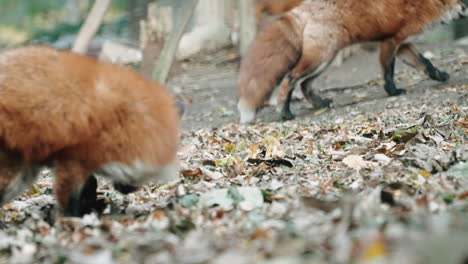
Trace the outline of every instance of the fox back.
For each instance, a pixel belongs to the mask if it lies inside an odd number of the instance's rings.
[[[56,179],[55,184],[56,194],[61,207],[66,210],[73,195],[78,195],[91,174],[98,173],[108,177],[115,183],[137,187],[146,181],[172,177],[176,174],[174,165],[179,133],[179,118],[177,108],[173,99],[161,85],[149,81],[125,67],[100,63],[91,58],[42,46],[32,46],[9,50],[0,54],[0,159],[4,160],[0,173],[0,203],[11,199],[20,193],[35,177],[36,167],[41,164],[52,164],[55,168]]]

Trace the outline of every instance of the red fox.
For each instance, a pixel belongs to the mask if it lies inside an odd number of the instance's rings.
[[[292,92],[296,84],[300,83],[305,98],[317,106],[328,106],[332,100],[322,98],[307,88],[309,83],[326,69],[339,50],[354,43],[366,41],[380,41],[380,61],[385,82],[384,87],[389,96],[401,95],[406,90],[396,88],[393,78],[396,55],[407,64],[424,71],[434,80],[445,81],[449,78],[448,74],[435,68],[430,61],[417,52],[411,43],[403,43],[408,37],[419,33],[429,26],[438,22],[446,22],[461,15],[466,15],[466,8],[460,0],[413,0],[409,1],[397,0],[306,0],[299,6],[286,13],[265,28],[259,33],[242,60],[238,80],[238,107],[241,123],[247,123],[254,120],[256,112],[263,104],[278,82],[283,80],[277,100],[282,103],[281,116],[283,120],[289,120],[294,118],[289,106]]]
[[[138,186],[150,180],[169,180],[175,177],[177,172],[175,163],[179,131],[179,115],[175,101],[161,85],[150,81],[122,66],[100,63],[91,58],[43,46],[29,46],[0,52],[0,205],[13,199],[34,181],[41,167],[49,164],[55,168],[55,193],[61,213],[66,216],[80,216],[88,212],[95,196],[97,184],[94,175],[98,174],[110,179],[118,191],[125,193],[135,191]]]

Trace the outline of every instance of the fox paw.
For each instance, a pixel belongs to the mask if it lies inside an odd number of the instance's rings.
[[[317,102],[316,107],[317,108],[331,107],[331,106],[333,102],[333,100],[331,99],[321,99],[321,101]]]
[[[396,88],[394,94],[390,95],[393,96],[397,96],[402,94],[406,94],[407,92],[407,90],[402,88]]]
[[[296,116],[289,111],[284,111],[286,112],[283,112],[281,116],[281,120],[284,121],[293,120],[295,117]]]
[[[402,94],[406,94],[407,92],[407,90],[406,89],[398,88],[394,87],[396,86],[390,85],[387,86],[387,85],[386,84],[385,89],[389,96],[397,96]]]
[[[437,70],[438,71],[435,71],[430,74],[430,78],[437,81],[443,82],[447,81],[450,77],[450,75],[446,72],[441,71]]]

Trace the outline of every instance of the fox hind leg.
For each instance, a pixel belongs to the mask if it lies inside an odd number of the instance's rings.
[[[290,109],[290,104],[292,97],[293,92],[294,90],[294,86],[296,82],[292,78],[290,73],[287,73],[285,77],[283,79],[280,85],[279,91],[277,95],[277,112],[280,113],[280,118],[282,121],[291,120],[295,118]]]
[[[291,112],[290,107],[290,103],[292,98],[293,90],[294,92],[294,87],[296,83],[294,80],[291,80],[291,75],[288,75],[288,84],[289,90],[286,95],[286,97],[283,104],[283,108],[281,112],[281,119],[282,121],[293,120],[295,117],[293,113]]]
[[[5,150],[0,150],[0,205],[4,204],[12,200],[24,192],[25,189],[29,187],[36,178],[40,171],[41,166],[31,165],[25,164],[20,154]]]
[[[425,58],[421,53],[419,53],[413,45],[409,43],[405,43],[400,46],[397,53],[398,58],[402,60],[406,64],[414,68],[419,70],[423,70],[430,78],[434,80],[443,82],[447,81],[450,77],[448,73],[441,71],[434,66],[429,59]]]
[[[380,48],[380,61],[383,73],[385,83],[384,88],[389,96],[395,96],[406,93],[406,90],[397,88],[396,87],[394,80],[395,58],[396,52],[400,42],[392,38],[386,40],[381,43]]]
[[[282,113],[284,107],[283,105],[288,94],[290,89],[290,84],[291,78],[289,73],[287,73],[283,78],[279,86],[278,92],[276,96],[276,109],[278,113]]]
[[[91,212],[96,209],[97,203],[97,179],[77,161],[65,161],[61,160],[56,162],[55,169],[55,191],[58,204],[63,215],[66,216],[80,217]]]
[[[81,190],[78,195],[74,196],[70,199],[70,203],[68,207],[68,214],[76,216],[81,216],[90,213],[94,211],[99,211],[97,207],[97,188],[98,186],[97,181],[94,175],[90,175],[85,182]]]
[[[283,109],[281,115],[282,121],[295,119],[292,113],[290,109],[290,103],[292,96],[293,91],[297,83],[308,79],[312,80],[320,75],[330,64],[334,56],[330,56],[329,58],[323,59],[317,57],[319,54],[313,52],[309,53],[311,54],[303,53],[299,61],[287,76],[289,85],[288,87],[289,89],[285,99],[279,98],[278,102],[283,102]],[[305,90],[301,87],[302,91],[306,99],[314,101],[311,98],[307,98],[314,93],[309,91],[304,92]],[[312,48],[312,51],[321,49]],[[323,100],[319,97],[315,97],[316,101],[319,98]],[[326,103],[326,101],[322,101],[321,103]]]
[[[0,204],[6,203],[14,199],[18,196],[22,194],[34,181],[39,173],[39,169],[35,169],[35,166],[29,166],[25,165],[17,170],[6,170],[3,167],[0,171],[3,178],[2,180],[2,184],[0,184]]]
[[[301,89],[304,96],[310,103],[314,105],[315,108],[319,108],[328,107],[332,104],[333,100],[326,98],[322,98],[321,96],[314,92],[312,85],[313,81],[316,77],[311,77],[304,80],[301,84]]]

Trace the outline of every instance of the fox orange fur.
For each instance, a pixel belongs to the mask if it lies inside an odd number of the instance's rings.
[[[266,0],[255,3],[254,8],[254,13],[258,25],[266,16],[278,16],[292,9],[301,4],[305,0]]]
[[[302,4],[281,16],[259,33],[242,59],[238,81],[238,107],[241,123],[253,122],[257,110],[261,107],[279,81],[283,80],[277,100],[282,104],[281,115],[283,120],[294,119],[289,106],[292,92],[296,84],[300,82],[302,91],[306,99],[319,106],[328,106],[331,101],[323,99],[307,88],[312,80],[325,70],[339,50],[354,43],[369,41],[380,41],[380,61],[384,76],[386,93],[391,96],[402,94],[405,90],[396,88],[393,78],[396,55],[411,66],[425,71],[433,80],[444,81],[450,78],[448,74],[437,69],[410,44],[404,42],[408,37],[419,33],[428,27],[439,22],[446,22],[461,15],[467,15],[466,6],[459,0],[305,0]]]
[[[97,184],[93,174],[105,176],[113,182],[115,188],[124,193],[134,191],[139,185],[149,181],[168,180],[176,175],[175,162],[179,131],[179,117],[177,108],[174,100],[161,85],[148,80],[122,66],[100,63],[91,58],[42,46],[32,46],[8,50],[0,53],[0,205],[13,199],[32,183],[43,165],[53,165],[55,173],[55,194],[62,213],[69,216],[79,216],[89,211],[95,195]]]

